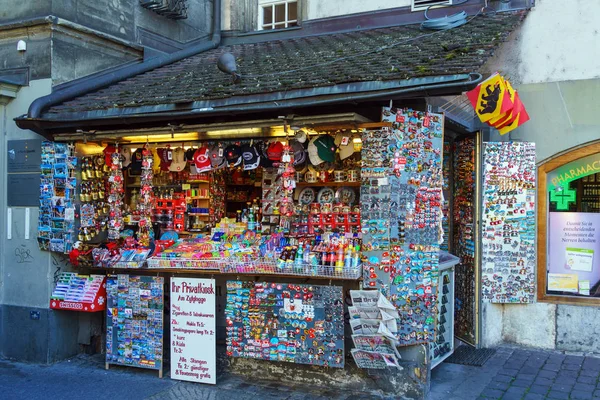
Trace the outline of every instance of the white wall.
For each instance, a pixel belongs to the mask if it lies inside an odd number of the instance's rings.
[[[598,16],[600,16],[600,1],[565,0],[536,0],[536,5],[527,16],[521,27],[512,35],[509,43],[503,46],[490,63],[490,70],[499,70],[517,84],[523,84],[600,78],[600,29],[598,25]]]
[[[327,0],[308,0],[308,7],[307,16],[303,19],[317,19],[350,14],[394,8],[402,7],[411,5],[411,1],[409,0],[386,1],[380,0],[372,0],[368,1],[362,0],[347,0],[343,1]]]

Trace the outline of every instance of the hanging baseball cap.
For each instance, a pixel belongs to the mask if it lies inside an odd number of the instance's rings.
[[[194,161],[194,156],[197,149],[191,147],[185,151],[185,155],[186,161],[190,163],[190,164],[194,164],[195,160]]]
[[[301,165],[306,162],[307,157],[305,148],[304,147],[301,142],[300,142],[296,140],[290,140],[289,144],[290,148],[290,150],[293,154],[294,159],[293,164],[295,167]]]
[[[337,149],[334,138],[329,135],[321,135],[316,138],[317,139],[313,142],[317,149],[319,158],[327,162],[333,162],[335,159],[335,153]]]
[[[308,154],[311,164],[316,166],[321,164],[325,161],[319,157],[318,150],[315,144],[315,142],[318,138],[319,137],[315,137],[309,142],[308,147]]]
[[[257,168],[260,164],[260,160],[261,158],[257,148],[253,145],[246,144],[241,147],[241,150],[244,167],[243,170],[252,170]]]
[[[156,151],[160,159],[160,170],[163,171],[169,171],[172,160],[172,150],[169,148],[157,148]]]
[[[268,143],[262,141],[255,144],[255,145],[260,155],[260,165],[264,168],[272,168],[273,166],[273,161],[269,159],[268,155],[267,154],[268,147]]]
[[[223,147],[217,144],[212,146],[209,150],[209,156],[211,164],[213,169],[217,169],[225,167],[227,164],[225,158],[225,153]]]
[[[169,171],[174,172],[179,172],[184,171],[187,165],[185,157],[185,152],[183,148],[179,147],[174,149],[172,153],[172,159],[171,163],[169,167]]]
[[[240,165],[242,161],[241,153],[241,149],[240,146],[236,145],[231,145],[227,147],[226,147],[224,152],[226,161],[230,167],[235,167]]]
[[[354,149],[354,144],[353,139],[351,134],[337,133],[335,139],[335,144],[339,149],[339,155],[341,161],[353,155],[355,150]],[[346,144],[341,143],[345,141]],[[346,140],[343,138],[347,138]]]
[[[105,159],[105,163],[108,167],[112,166],[112,154],[116,152],[117,150],[115,146],[111,144],[108,144],[103,150],[104,155]]]
[[[281,161],[281,158],[283,154],[284,147],[282,143],[278,141],[277,141],[270,143],[267,148],[267,155],[270,160],[275,161]]]
[[[212,167],[211,162],[209,155],[209,150],[207,146],[204,146],[196,150],[195,150],[193,158],[193,163],[198,173],[210,171]]]
[[[307,134],[302,130],[299,130],[295,132],[295,140],[303,144],[307,142],[308,138]]]
[[[131,163],[131,148],[122,147],[121,146],[120,151],[122,166],[123,169],[128,168]]]
[[[136,173],[137,174],[141,173],[143,158],[143,148],[137,148],[135,152],[133,153],[131,162],[130,167],[131,171]]]

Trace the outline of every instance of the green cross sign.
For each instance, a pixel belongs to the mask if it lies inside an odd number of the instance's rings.
[[[565,190],[559,191],[554,190],[550,192],[550,200],[557,203],[557,210],[568,210],[570,203],[576,203],[576,190],[571,189],[567,187]]]

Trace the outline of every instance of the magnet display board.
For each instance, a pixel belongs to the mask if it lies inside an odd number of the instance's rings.
[[[226,340],[228,356],[297,363],[340,368],[344,368],[344,312],[341,286],[323,286],[302,284],[240,281],[227,281],[227,304],[225,309],[227,338]]]
[[[535,274],[536,258],[535,235],[536,222],[535,213],[536,183],[535,168],[535,147],[534,143],[516,142],[492,142],[484,144],[484,166],[482,234],[482,299],[487,302],[502,303],[532,303],[535,298]]]
[[[106,365],[113,364],[137,367],[162,371],[163,345],[164,278],[160,277],[121,275],[107,277],[107,324],[106,347]]]
[[[170,290],[171,294],[171,375],[172,379],[211,384],[216,384],[216,352],[215,279],[179,278],[171,278]]]

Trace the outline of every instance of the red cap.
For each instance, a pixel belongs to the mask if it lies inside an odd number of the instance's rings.
[[[108,144],[104,150],[103,150],[105,158],[105,164],[110,167],[111,165],[112,167],[112,154],[116,152],[116,147],[111,144]]]
[[[282,157],[283,151],[284,148],[282,143],[280,142],[272,142],[274,143],[270,143],[267,149],[267,155],[270,160],[275,161],[280,161]]]
[[[211,161],[209,157],[209,151],[208,147],[204,146],[195,151],[193,158],[196,168],[198,172],[205,172],[211,170]]]

